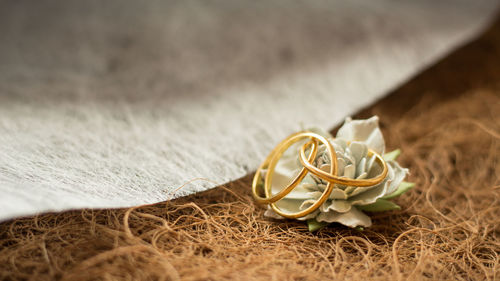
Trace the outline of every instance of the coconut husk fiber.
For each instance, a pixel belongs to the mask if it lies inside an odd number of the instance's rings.
[[[262,216],[265,208],[254,203],[250,191],[251,175],[209,191],[167,202],[127,209],[83,210],[46,214],[8,221],[0,224],[0,279],[9,280],[321,280],[500,280],[500,164],[500,20],[480,38],[458,50],[396,90],[383,100],[359,113],[356,117],[367,117],[377,114],[380,118],[388,149],[402,148],[401,164],[411,169],[409,181],[416,182],[416,187],[395,201],[403,208],[399,211],[375,214],[373,227],[360,231],[334,224],[311,234],[303,222],[271,220]]]

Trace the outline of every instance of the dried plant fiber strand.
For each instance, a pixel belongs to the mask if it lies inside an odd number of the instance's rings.
[[[265,208],[254,204],[250,190],[252,174],[214,189],[158,204],[127,209],[67,211],[7,221],[0,224],[0,280],[260,280],[381,280],[431,280],[495,281],[500,279],[500,118],[500,20],[492,30],[475,42],[460,49],[374,105],[357,114],[356,118],[365,118],[377,114],[382,119],[381,126],[389,149],[399,147],[403,150],[400,162],[412,171],[409,180],[416,182],[415,189],[396,200],[403,210],[376,215],[372,227],[360,232],[336,224],[325,228],[316,233],[309,233],[304,222],[273,220],[263,217]]]
[[[88,207],[124,207],[157,202],[203,190],[241,177],[252,171],[276,143],[291,132],[299,130],[299,123],[330,128],[342,121],[344,117],[371,103],[449,51],[478,34],[489,21],[497,1],[388,1],[273,1],[171,1],[0,1],[0,140],[0,220],[42,212]],[[209,181],[194,181],[173,194],[175,189],[193,178],[203,178]]]

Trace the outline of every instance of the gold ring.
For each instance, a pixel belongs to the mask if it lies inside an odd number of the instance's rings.
[[[305,138],[310,138],[313,140],[318,140],[325,145],[328,151],[331,161],[330,174],[337,174],[337,160],[335,150],[329,141],[324,137],[318,134],[311,132],[300,132],[289,137],[282,142],[277,148],[269,164],[268,170],[264,184],[264,189],[266,197],[271,197],[271,186],[272,176],[274,172],[274,168],[284,152],[293,144],[298,141]],[[298,218],[303,217],[313,212],[321,206],[326,201],[333,190],[334,186],[334,183],[329,182],[327,186],[318,200],[306,209],[295,213],[286,213],[280,210],[279,207],[272,203],[270,205],[275,212],[281,216],[287,218]],[[309,142],[302,147],[304,150],[309,144]]]
[[[258,203],[270,204],[271,208],[279,215],[286,218],[300,218],[312,213],[320,207],[329,197],[333,189],[335,184],[350,186],[364,187],[376,185],[383,181],[387,175],[388,171],[387,165],[382,156],[368,148],[367,156],[375,156],[376,160],[382,168],[382,172],[377,177],[368,179],[352,179],[337,176],[338,166],[336,152],[329,140],[321,135],[312,132],[302,131],[291,135],[277,145],[258,168],[253,178],[252,187],[253,196]],[[309,172],[328,182],[327,185],[319,199],[306,209],[295,213],[287,213],[282,211],[275,203],[282,199],[300,184],[300,183]],[[290,184],[274,195],[272,195],[272,178],[277,164],[285,152],[295,143],[306,138],[311,139],[300,148],[299,159],[303,167]],[[326,172],[310,164],[316,159],[319,142],[325,145],[329,156],[331,160],[330,171]],[[259,195],[259,191],[261,180],[261,174],[262,170],[267,168],[268,170],[263,184],[265,197]],[[308,157],[306,157],[305,151],[311,145],[311,151]]]
[[[254,176],[252,184],[253,198],[259,203],[266,204],[273,203],[283,198],[289,193],[301,182],[308,172],[306,168],[302,168],[298,175],[297,175],[287,187],[283,189],[278,193],[273,196],[269,197],[268,196],[264,197],[259,196],[258,188],[261,180],[261,171],[267,167],[271,166],[270,161],[271,163],[273,158],[278,152],[280,147],[282,147],[288,140],[297,136],[302,133],[297,133],[290,136],[279,144],[271,152],[257,170]],[[314,160],[317,154],[317,150],[318,144],[316,140],[311,140],[307,145],[312,142],[312,150],[308,158],[309,162]],[[272,170],[274,173],[274,169],[278,161],[275,161],[272,165]],[[265,184],[271,187],[270,181],[268,181],[266,176]],[[284,152],[282,150],[281,154]]]
[[[311,161],[305,157],[305,147],[303,146],[300,151],[300,156],[299,158],[301,163],[308,171],[324,180],[328,182],[349,186],[353,186],[362,187],[372,186],[380,183],[384,180],[388,172],[388,168],[386,163],[381,156],[372,150],[368,148],[368,156],[375,155],[376,159],[382,167],[383,169],[382,173],[377,176],[378,177],[367,179],[351,179],[337,176],[336,173],[328,173],[324,171],[319,169],[310,163]]]

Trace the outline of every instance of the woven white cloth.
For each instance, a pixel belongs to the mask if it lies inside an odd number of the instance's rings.
[[[0,220],[44,212],[81,208],[123,207],[162,201],[204,190],[236,179],[253,171],[273,146],[290,133],[311,125],[330,129],[349,115],[372,103],[416,73],[476,35],[485,27],[495,11],[496,1],[445,0],[441,1],[388,0],[314,1],[64,1],[2,1],[0,5]],[[208,179],[193,182],[174,192],[180,186],[194,178]]]

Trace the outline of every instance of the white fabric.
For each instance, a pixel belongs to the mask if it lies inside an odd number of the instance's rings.
[[[357,110],[372,103],[413,75],[480,32],[495,13],[496,1],[445,0],[441,1],[387,0],[355,1],[174,1],[62,1],[4,1],[0,3],[0,166],[0,220],[43,212],[88,207],[123,207],[161,201],[207,189],[243,176],[252,171],[278,141],[304,126],[332,127]],[[174,192],[179,187],[188,181],[200,177],[211,181],[195,181]]]

